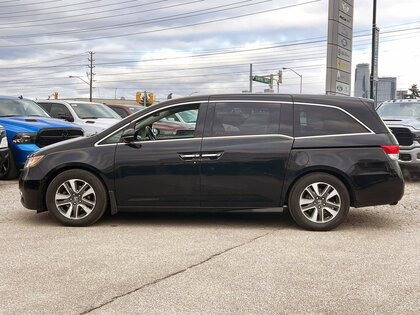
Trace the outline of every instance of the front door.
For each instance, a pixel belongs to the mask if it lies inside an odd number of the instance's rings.
[[[201,158],[202,207],[238,208],[279,207],[280,198],[288,160],[293,141],[292,134],[292,110],[291,99],[286,97],[284,102],[274,101],[222,101],[210,101],[202,145]]]
[[[125,210],[140,208],[166,207],[170,208],[183,207],[198,207],[200,203],[200,182],[199,155],[202,137],[202,125],[207,104],[197,104],[173,105],[153,112],[135,122],[130,126],[135,128],[136,141],[129,143],[120,143],[116,149],[115,166],[115,180],[117,203],[119,208]],[[189,122],[178,122],[176,117],[183,114],[188,112]]]

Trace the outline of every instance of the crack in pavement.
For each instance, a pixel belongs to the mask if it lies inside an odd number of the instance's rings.
[[[220,256],[230,251],[235,249],[246,245],[275,232],[276,230],[258,236],[240,244],[233,246],[222,251],[214,254],[203,260],[178,271],[172,273],[168,275],[145,284],[137,288],[123,294],[115,296],[109,300],[103,303],[98,306],[91,308],[79,314],[82,315],[87,314],[102,307],[112,303],[118,299],[139,291],[145,288],[160,282],[187,271],[190,269],[197,267],[211,260],[216,257]]]

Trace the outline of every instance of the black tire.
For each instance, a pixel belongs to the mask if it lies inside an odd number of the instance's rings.
[[[346,187],[338,178],[326,173],[311,173],[299,179],[292,188],[289,195],[289,205],[290,213],[294,221],[300,226],[305,229],[319,231],[327,231],[335,228],[345,220],[349,211],[350,205],[350,200],[348,191]],[[319,194],[317,195],[311,184],[317,187]],[[313,202],[309,202],[313,197],[307,189],[311,190],[314,194]],[[325,200],[327,195],[331,195],[330,199]],[[336,194],[329,194],[335,190]],[[303,205],[301,209],[301,197]],[[333,208],[331,205],[339,205]],[[327,205],[329,210],[326,209]]]
[[[74,169],[62,172],[53,179],[47,188],[46,197],[46,203],[49,213],[53,215],[58,221],[64,225],[71,226],[90,226],[102,217],[107,207],[108,201],[108,197],[107,192],[102,182],[93,173],[79,169]],[[59,207],[56,202],[56,193],[61,196],[69,194],[69,198],[63,200],[66,204]],[[84,198],[82,188],[83,182],[88,184],[88,186],[94,191]],[[75,190],[70,189],[70,193],[64,186],[66,182],[76,180],[74,183]],[[86,205],[92,206],[89,213],[83,210],[82,206],[86,208]],[[80,195],[76,192],[79,188]],[[65,212],[69,215],[67,216],[63,213]],[[90,192],[89,188],[86,193]],[[71,206],[75,208],[70,209]]]
[[[9,149],[4,161],[0,166],[0,180],[9,179],[14,179],[18,177],[19,173],[19,171],[15,163],[13,153],[11,148],[9,146]]]

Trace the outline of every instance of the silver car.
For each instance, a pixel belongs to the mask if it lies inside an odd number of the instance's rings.
[[[420,99],[405,99],[403,100],[397,100],[387,101],[381,104],[377,109],[378,114],[393,133],[398,141],[400,146],[399,163],[402,165],[409,166],[411,165],[420,168]]]
[[[76,124],[83,128],[85,135],[88,136],[95,134],[113,125],[121,120],[121,117],[104,104],[98,103],[67,100],[38,100],[37,103],[52,117],[66,120]]]

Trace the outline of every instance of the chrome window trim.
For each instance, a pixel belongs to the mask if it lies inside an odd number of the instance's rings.
[[[216,138],[223,139],[221,138],[244,137],[261,137],[274,136],[283,137],[289,139],[302,139],[319,138],[336,137],[360,135],[369,135],[376,134],[371,129],[358,119],[347,111],[337,106],[325,104],[299,102],[259,100],[222,100],[206,100],[185,102],[173,104],[152,111],[140,116],[135,120],[133,120],[119,128],[111,134],[98,140],[94,145],[95,146],[125,145],[125,143],[99,144],[99,143],[112,136],[134,122],[134,123],[146,116],[165,109],[178,106],[201,103],[205,102],[212,103],[238,103],[242,102],[253,103],[272,103],[296,105],[316,106],[333,108],[341,111],[353,119],[367,130],[370,132],[366,133],[337,134],[329,135],[306,136],[298,137],[293,137],[281,134],[273,134],[251,135],[219,136],[221,137],[202,137],[202,139]],[[147,143],[153,142],[185,140],[198,139],[193,137],[191,138],[168,139],[154,140],[148,140]]]
[[[352,136],[359,136],[372,135],[372,133],[351,133],[347,134],[335,134],[327,135],[309,136],[295,137],[295,139],[303,139],[320,138],[326,138],[335,137]]]
[[[370,134],[376,134],[372,130],[357,118],[351,114],[347,111],[337,106],[324,104],[310,103],[300,102],[296,102],[293,104],[298,105],[314,106],[327,107],[337,109],[343,112],[347,115],[353,119],[357,122],[367,130],[368,130]],[[358,134],[366,134],[364,133],[355,133]],[[315,136],[310,136],[313,137]]]
[[[295,139],[292,137],[287,135],[281,134],[262,134],[258,135],[240,135],[222,136],[211,136],[203,137],[203,141],[205,139],[215,139],[234,138],[239,138],[243,137],[247,138],[251,138],[270,137],[280,137],[290,139]]]

